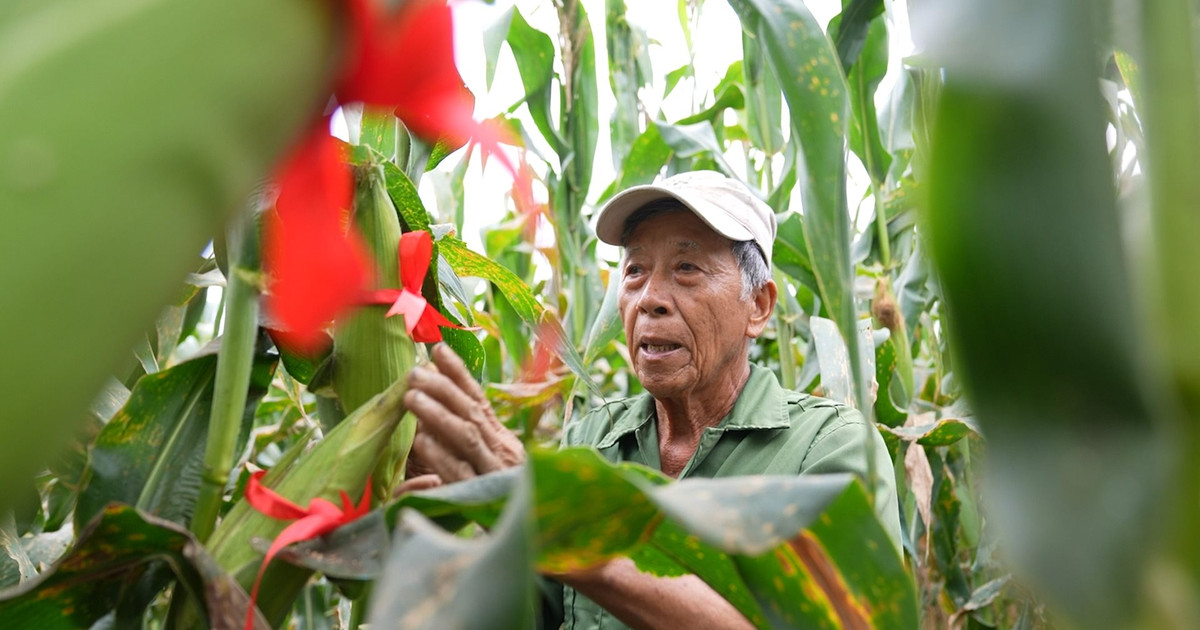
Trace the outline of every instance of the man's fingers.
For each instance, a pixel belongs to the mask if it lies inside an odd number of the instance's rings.
[[[478,476],[471,464],[455,456],[448,451],[434,438],[427,434],[418,432],[414,438],[413,451],[420,454],[422,460],[430,462],[430,467],[443,482],[450,483],[467,479]]]
[[[407,408],[418,417],[418,438],[423,436],[434,440],[440,448],[456,460],[463,461],[476,473],[490,472],[501,468],[501,462],[491,450],[489,441],[485,439],[480,425],[471,421],[465,421],[458,415],[421,389],[412,389],[405,395]],[[437,459],[422,451],[417,457],[440,475]]]
[[[485,424],[491,417],[487,412],[490,408],[474,399],[446,375],[427,370],[414,370],[410,373],[409,380],[410,387],[426,394],[434,399],[450,412],[465,420],[478,424]]]
[[[487,404],[488,402],[483,389],[471,374],[459,356],[445,342],[435,346],[432,353],[432,357],[440,372],[452,380],[464,392],[476,401]]]

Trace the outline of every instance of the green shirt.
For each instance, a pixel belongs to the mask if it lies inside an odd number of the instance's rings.
[[[704,429],[696,451],[680,473],[679,479],[764,474],[810,474],[850,472],[866,479],[868,452],[875,458],[875,508],[898,549],[900,544],[900,525],[892,462],[881,436],[874,427],[868,428],[859,411],[835,402],[782,388],[771,370],[751,364],[751,375],[731,411],[718,425]],[[648,393],[600,406],[564,429],[563,446],[592,445],[611,462],[634,462],[661,470],[655,403]],[[564,585],[562,599],[566,630],[596,630],[623,629],[625,625],[587,598]],[[868,439],[874,442],[874,449],[868,451]]]

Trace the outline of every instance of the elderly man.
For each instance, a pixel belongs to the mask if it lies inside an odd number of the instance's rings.
[[[748,362],[749,345],[766,327],[778,295],[768,269],[776,227],[772,210],[738,182],[710,170],[676,175],[658,184],[631,188],[614,197],[599,213],[595,230],[601,241],[625,247],[619,275],[619,305],[632,367],[647,393],[608,404],[567,425],[563,445],[590,445],[610,460],[642,463],[675,478],[768,474],[851,472],[865,478],[871,455],[879,473],[874,491],[878,513],[895,540],[899,541],[899,522],[891,464],[882,440],[855,409],[781,388],[772,372]],[[439,371],[413,370],[406,402],[420,422],[412,457],[438,477],[431,482],[454,481],[522,463],[525,454],[519,440],[497,421],[486,398],[452,351],[442,345],[433,352]],[[562,602],[566,628],[750,628],[748,621],[697,577],[660,578],[639,572],[629,559],[619,559],[588,571],[555,577],[565,584]]]

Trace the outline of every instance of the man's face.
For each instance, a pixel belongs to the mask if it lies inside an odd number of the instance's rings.
[[[699,396],[744,372],[748,339],[761,333],[772,306],[753,295],[743,300],[740,270],[728,240],[715,232],[693,213],[684,209],[656,215],[639,224],[629,238],[622,263],[619,306],[634,369],[645,389],[658,399]]]

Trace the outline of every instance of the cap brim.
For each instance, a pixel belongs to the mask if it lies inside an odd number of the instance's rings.
[[[596,226],[597,237],[603,242],[613,245],[622,245],[621,240],[627,221],[632,214],[649,204],[667,199],[676,201],[692,212],[717,233],[736,241],[753,240],[753,235],[747,227],[732,219],[729,215],[701,197],[689,200],[686,195],[657,185],[644,185],[630,188],[615,196],[602,208],[598,216]]]
[[[599,212],[595,229],[598,239],[611,245],[620,245],[626,222],[633,213],[650,203],[670,199],[678,201],[686,206],[687,202],[674,193],[654,185],[644,185],[629,188],[611,198]]]

